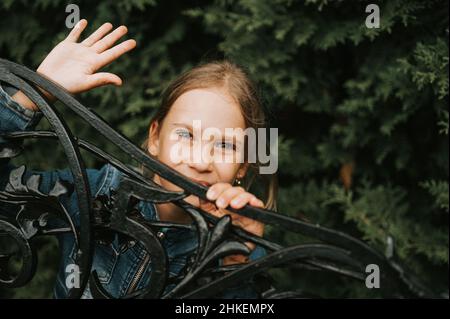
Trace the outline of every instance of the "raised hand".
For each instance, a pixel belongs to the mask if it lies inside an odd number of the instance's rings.
[[[113,61],[136,46],[136,41],[131,39],[123,42],[117,45],[113,46],[120,38],[126,34],[128,30],[125,26],[120,26],[110,33],[113,27],[110,23],[105,23],[87,38],[78,44],[78,41],[81,34],[87,25],[87,21],[83,19],[73,28],[69,35],[52,50],[37,69],[37,72],[46,76],[59,84],[71,93],[75,94],[81,92],[89,90],[96,87],[108,84],[121,85],[123,81],[116,75],[111,73],[101,72],[95,73],[100,69]]]
[[[112,31],[113,27],[110,23],[105,23],[82,42],[78,41],[88,22],[84,19],[79,21],[66,38],[54,47],[37,69],[37,72],[56,82],[72,94],[83,92],[101,86],[111,84],[119,86],[122,84],[122,80],[115,74],[106,72],[97,72],[98,70],[112,62],[125,53],[136,47],[136,41],[132,39],[128,40],[116,45],[114,45],[118,40],[126,34],[128,30],[125,26],[121,26]],[[36,106],[30,101],[19,91],[13,98],[26,107],[32,109],[36,110]],[[45,93],[50,100],[54,97]]]

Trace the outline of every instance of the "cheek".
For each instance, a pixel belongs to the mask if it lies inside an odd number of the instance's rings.
[[[175,168],[179,163],[177,162],[177,158],[174,158],[173,154],[179,144],[179,142],[177,146],[177,141],[172,140],[168,138],[161,141],[160,140],[160,144],[158,160],[167,165],[173,168]]]
[[[235,176],[239,168],[239,164],[233,163],[217,163],[214,165],[216,171],[219,178],[219,181],[222,182],[233,184]]]
[[[180,171],[179,167],[182,163],[177,163],[172,161],[172,158],[171,151],[176,143],[176,141],[173,141],[169,139],[165,140],[160,140],[158,154],[157,159],[168,166],[177,171]],[[166,180],[161,178],[161,185],[165,188],[169,190],[175,191],[179,191],[182,189],[177,186]]]

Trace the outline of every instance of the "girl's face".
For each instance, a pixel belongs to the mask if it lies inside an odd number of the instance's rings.
[[[243,156],[244,148],[244,138],[245,122],[239,104],[229,95],[225,89],[213,88],[204,88],[187,91],[175,101],[170,110],[160,125],[155,122],[151,125],[149,135],[149,152],[159,160],[192,180],[199,183],[209,186],[218,182],[233,183],[236,177],[241,178],[245,175],[247,165],[240,160]],[[165,188],[179,192],[180,188],[166,180],[156,176],[154,180]],[[199,205],[198,198],[192,195],[185,200],[195,206]],[[207,132],[214,132],[207,137]]]

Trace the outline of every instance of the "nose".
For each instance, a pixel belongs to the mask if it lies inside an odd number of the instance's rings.
[[[192,151],[192,155],[191,159],[187,163],[189,167],[198,171],[199,172],[203,172],[210,171],[212,170],[213,160],[213,156],[211,156],[211,146],[207,143],[203,143],[202,142],[201,147],[193,147]]]
[[[197,163],[193,162],[191,162],[188,164],[190,168],[197,170],[199,172],[204,172],[211,171],[211,163],[205,162],[201,162]]]

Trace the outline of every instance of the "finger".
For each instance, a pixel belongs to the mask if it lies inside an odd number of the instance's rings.
[[[235,255],[231,255],[224,257],[223,261],[223,265],[226,266],[238,264],[243,264],[248,262],[249,261],[249,257],[244,255],[238,254],[233,254]]]
[[[243,207],[253,199],[256,198],[254,195],[247,192],[243,193],[242,193],[232,199],[230,202],[231,207],[236,208],[234,209],[239,209]]]
[[[106,85],[111,84],[118,86],[122,85],[122,81],[117,75],[110,73],[104,72],[100,72],[94,74],[90,76],[89,77],[88,83],[89,89],[97,87]]]
[[[87,21],[86,19],[82,19],[76,24],[69,34],[66,39],[67,40],[71,42],[77,42],[81,34],[86,27],[87,25]]]
[[[119,39],[126,34],[128,30],[125,26],[120,26],[103,38],[95,43],[92,47],[97,53],[100,53],[108,49]]]
[[[233,225],[238,226],[242,229],[251,234],[260,237],[262,237],[264,233],[264,224],[252,219],[245,218],[245,219],[236,220],[235,222],[233,219]]]
[[[243,188],[239,187],[231,187],[222,192],[222,193],[218,198],[216,201],[216,205],[220,208],[226,208],[229,204],[231,200],[237,196],[245,191]]]
[[[245,242],[245,244],[251,251],[255,249],[256,247],[256,245],[252,242],[249,241]]]
[[[207,212],[211,212],[217,210],[217,208],[214,203],[210,202],[211,201],[204,200],[200,198],[199,199],[199,208],[204,211]]]
[[[91,46],[101,39],[102,38],[108,33],[112,30],[113,27],[111,23],[107,22],[109,23],[105,23],[101,26],[87,38],[83,41],[81,43],[86,46]]]
[[[209,188],[206,195],[209,200],[216,200],[219,196],[224,190],[233,187],[230,185],[232,184],[219,182],[220,183],[216,183]]]
[[[206,201],[202,199],[199,200],[200,203],[199,208],[204,211],[218,218],[220,218],[227,214],[228,213],[226,210],[222,209],[218,209],[215,204],[210,202],[211,201]]]
[[[225,210],[219,209],[213,209],[215,210],[207,211],[207,212],[212,215],[220,219],[221,218],[225,215],[229,215]]]
[[[118,58],[125,53],[135,48],[136,46],[136,41],[132,39],[130,39],[119,44],[110,49],[107,50],[100,54],[98,68],[100,68],[112,62]]]
[[[263,201],[255,197],[254,197],[250,200],[249,204],[256,207],[264,208],[264,206],[265,206]]]

